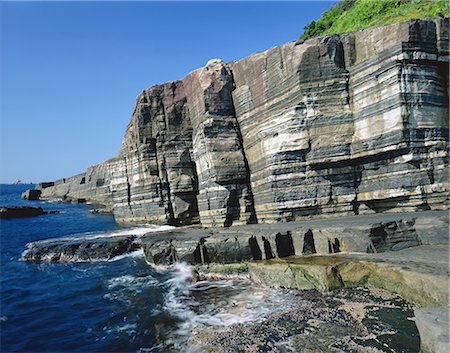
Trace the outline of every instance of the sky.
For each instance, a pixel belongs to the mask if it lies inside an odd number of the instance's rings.
[[[117,155],[127,125],[131,117],[136,97],[142,90],[159,83],[182,78],[189,72],[206,64],[209,59],[220,58],[226,62],[239,59],[251,54],[298,38],[309,21],[316,19],[336,1],[315,1],[281,2],[150,2],[0,2],[0,183],[11,183],[17,179],[28,182],[50,181],[84,172],[87,167]]]

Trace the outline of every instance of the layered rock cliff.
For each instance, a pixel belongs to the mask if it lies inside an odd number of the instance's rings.
[[[260,222],[290,221],[312,216],[332,217],[343,215],[435,209],[447,209],[449,193],[448,166],[448,82],[448,19],[432,18],[404,22],[341,35],[328,35],[301,42],[290,42],[228,64],[216,59],[209,61],[206,66],[188,74],[184,79],[151,87],[139,95],[118,156],[88,169],[85,174],[38,186],[42,198],[88,201],[110,205],[118,222],[167,222],[173,224],[201,223],[207,226],[224,226]]]

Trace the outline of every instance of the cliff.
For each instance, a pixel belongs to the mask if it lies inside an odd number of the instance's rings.
[[[40,184],[41,198],[88,201],[111,206],[117,222],[165,222],[182,225],[200,222],[208,227],[299,220],[310,216],[324,217],[385,212],[447,209],[449,196],[448,163],[449,132],[448,119],[448,20],[437,17],[393,24],[340,35],[327,35],[300,42],[290,42],[227,64],[217,59],[209,61],[206,66],[190,73],[183,79],[151,87],[139,95],[118,156],[88,169],[85,173],[51,183]]]

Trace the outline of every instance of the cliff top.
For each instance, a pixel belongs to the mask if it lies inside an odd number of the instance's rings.
[[[448,17],[449,9],[449,0],[342,0],[323,13],[321,18],[317,21],[313,20],[304,28],[305,30],[299,39],[306,39],[325,34],[337,34],[355,31],[370,27],[399,22],[411,19],[439,16],[444,17]]]

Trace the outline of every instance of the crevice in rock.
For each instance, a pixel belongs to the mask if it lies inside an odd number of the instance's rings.
[[[236,117],[235,107],[233,99],[233,96],[230,91],[233,114],[235,118],[236,129],[236,133],[239,140],[240,147],[244,162],[246,173],[246,182],[248,193],[247,191],[246,207],[245,211],[249,213],[249,217],[246,224],[254,224],[258,223],[256,212],[255,210],[254,197],[252,190],[251,181],[251,174],[249,165],[248,160],[246,156],[244,145],[243,137],[241,131],[240,125],[238,120]],[[233,84],[233,91],[235,87],[235,82],[233,72],[230,67],[228,67]]]
[[[340,243],[338,238],[334,238],[334,239],[333,243],[329,238],[328,241],[328,253],[330,253],[331,254],[340,252]]]
[[[310,229],[305,233],[304,238],[304,240],[302,254],[305,255],[314,254],[317,252],[315,246],[314,238],[311,229]]]
[[[338,238],[336,238],[334,239],[333,248],[333,252],[336,253],[340,252],[340,242]]]
[[[128,168],[127,163],[127,159],[125,156],[124,161],[125,170],[127,189],[127,202],[131,215],[135,215],[133,213],[133,210],[131,206],[131,186],[129,180]]]
[[[163,155],[162,165],[161,163],[162,174],[163,178],[162,183],[163,188],[165,188],[167,193],[167,220],[168,224],[173,225],[178,225],[179,221],[175,219],[173,206],[171,198],[172,195],[171,192],[170,184],[168,180],[168,174],[166,164],[166,160],[164,156]]]
[[[328,201],[327,203],[328,205],[333,204],[333,184],[330,184],[330,186],[328,196]]]
[[[263,235],[262,237],[263,243],[265,255],[265,259],[268,260],[269,260],[275,257],[273,254],[271,245],[268,239],[266,239]]]
[[[257,238],[253,235],[248,239],[250,249],[252,254],[253,260],[262,260],[262,252],[257,240]]]
[[[189,157],[191,161],[192,172],[193,174],[193,191],[194,197],[193,201],[191,205],[190,214],[192,218],[192,223],[201,223],[200,215],[198,207],[199,184],[196,164],[192,157],[190,150],[189,152]]]
[[[210,260],[206,246],[205,247],[206,240],[205,238],[201,238],[198,243],[193,253],[195,264],[201,264],[210,263]]]
[[[224,227],[230,227],[235,219],[239,219],[240,215],[240,210],[239,199],[237,195],[237,190],[235,189],[231,189],[233,190],[229,190],[229,195],[227,200],[226,211],[226,217],[224,223]]]
[[[428,161],[427,172],[428,178],[429,176],[430,184],[434,184],[435,183],[434,172],[434,166],[433,161],[432,159]]]
[[[355,194],[355,198],[351,201],[352,209],[352,210],[355,215],[359,215],[359,212],[360,202],[358,201],[359,187],[362,177],[362,172],[364,169],[364,167],[361,167],[355,166],[353,170],[353,186]]]
[[[280,258],[287,257],[293,255],[295,255],[295,251],[293,243],[292,235],[293,234],[289,231],[288,230],[286,234],[277,233],[275,239],[278,257]]]
[[[381,252],[386,250],[390,248],[391,244],[390,245],[390,240],[386,231],[385,228],[384,224],[379,224],[381,225],[374,226],[370,231],[370,232],[369,236],[372,242],[373,246],[376,250],[376,252]]]

